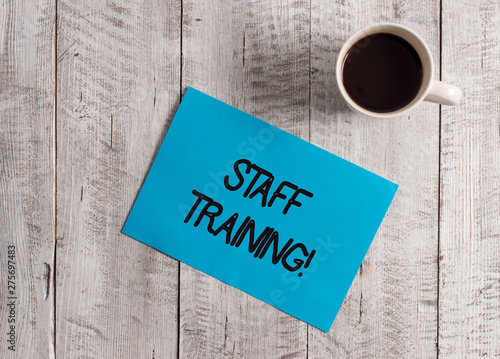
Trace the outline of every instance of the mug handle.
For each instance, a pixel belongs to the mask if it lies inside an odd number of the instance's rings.
[[[430,89],[424,101],[427,101],[447,105],[454,106],[458,105],[461,99],[462,95],[462,90],[457,87],[437,80],[433,80]]]

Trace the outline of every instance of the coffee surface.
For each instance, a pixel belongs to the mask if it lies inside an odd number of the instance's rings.
[[[404,107],[414,99],[418,92],[422,83],[423,75],[422,63],[416,51],[407,41],[396,35],[385,33],[380,33],[365,37],[353,45],[344,58],[342,70],[344,87],[352,100],[360,106],[371,111],[381,113],[395,111]]]

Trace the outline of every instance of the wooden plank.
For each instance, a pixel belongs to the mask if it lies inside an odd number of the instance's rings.
[[[227,1],[221,2],[184,0],[183,11],[183,87],[192,86],[234,106],[307,140],[309,135],[309,1]],[[263,358],[305,358],[307,349],[307,325],[300,321],[244,293],[186,265],[181,264],[180,326],[180,358],[218,358],[222,357]],[[257,143],[253,150],[257,151],[263,143]]]
[[[123,235],[120,231],[178,104],[180,95],[180,0],[128,2],[60,0],[58,4],[58,64],[57,157],[57,285],[56,331],[57,357],[64,358],[169,358],[177,356],[178,261]]]
[[[38,1],[36,5],[27,0],[4,2],[0,8],[0,241],[0,331],[1,335],[0,358],[53,358],[53,336],[54,288],[52,284],[54,253],[54,194],[53,135],[55,66],[53,53],[55,20],[53,0]],[[13,324],[15,341],[9,344],[11,328]],[[9,273],[8,260],[14,262],[14,272]],[[8,305],[12,301],[7,297],[15,297],[14,306]],[[14,287],[8,287],[8,280],[14,281]],[[14,252],[9,252],[9,246],[15,246]],[[14,351],[8,349],[14,343]],[[14,258],[8,258],[8,254],[13,254]]]
[[[419,33],[429,45],[438,67],[439,61],[439,1],[347,1],[336,2],[312,0],[311,96],[311,142],[399,184],[399,189],[391,206],[329,333],[324,333],[314,328],[309,328],[309,358],[339,357],[360,358],[436,358],[437,318],[438,176],[439,160],[439,106],[425,102],[408,116],[392,119],[376,120],[355,114],[346,107],[336,87],[335,76],[335,61],[341,46],[353,32],[372,23],[386,21],[404,24]]]
[[[456,84],[464,90],[464,98],[460,106],[455,108],[443,107],[442,112],[441,145],[441,186],[440,245],[439,356],[443,358],[459,358],[500,357],[500,143],[500,86],[500,3],[496,1],[479,1],[475,2],[443,0],[442,76],[445,81]]]

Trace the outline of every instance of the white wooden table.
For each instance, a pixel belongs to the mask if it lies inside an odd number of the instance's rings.
[[[310,0],[213,1],[207,0],[3,0],[0,7],[0,358],[469,358],[500,357],[500,1],[443,0],[439,1]],[[400,184],[400,188],[329,333],[325,333],[120,233],[122,226],[187,86],[192,86]],[[435,58],[436,77],[464,88],[463,102],[454,108],[425,103],[407,117],[377,121],[351,113],[340,98],[334,79],[334,65],[340,45],[357,29],[380,20],[401,23],[415,30],[427,41]],[[15,246],[15,352],[9,351],[8,254],[8,246]]]

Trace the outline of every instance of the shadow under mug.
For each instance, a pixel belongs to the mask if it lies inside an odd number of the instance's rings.
[[[398,24],[388,23],[377,23],[364,28],[358,31],[347,40],[342,47],[337,58],[336,71],[337,84],[340,92],[347,103],[352,109],[365,115],[377,118],[390,118],[399,116],[405,114],[423,101],[428,101],[453,106],[458,105],[462,96],[462,90],[452,85],[433,79],[434,73],[433,59],[430,51],[428,47],[418,34],[406,27]],[[413,100],[405,106],[397,110],[390,112],[374,112],[364,108],[354,102],[347,92],[343,82],[343,65],[344,59],[350,49],[360,40],[368,36],[379,33],[386,33],[395,35],[407,41],[416,51],[421,61],[423,74],[422,81],[420,88]]]

